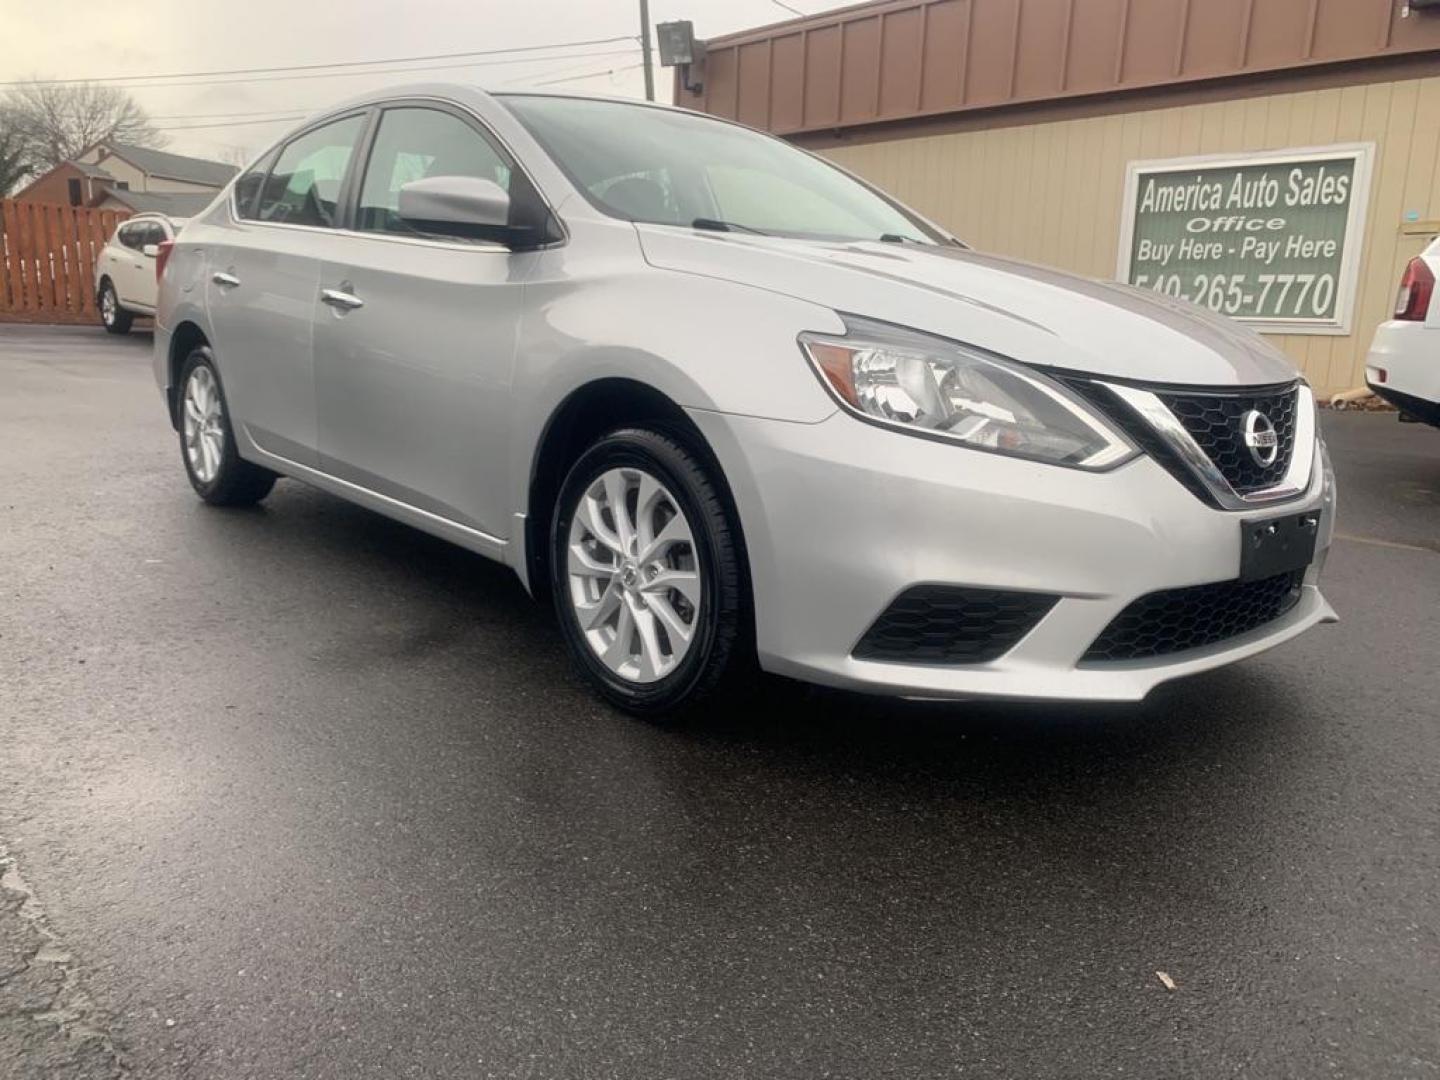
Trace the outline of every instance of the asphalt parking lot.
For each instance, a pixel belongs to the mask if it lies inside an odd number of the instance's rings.
[[[1140,707],[917,706],[769,684],[765,708],[667,732],[602,707],[568,673],[557,636],[505,569],[288,481],[256,512],[207,510],[190,493],[149,372],[149,337],[113,339],[94,329],[0,328],[0,926],[0,1076],[281,1077],[1437,1077],[1440,1062],[1440,433],[1378,414],[1327,414],[1324,424],[1344,489],[1325,590],[1344,621],[1239,666],[1165,687]]]

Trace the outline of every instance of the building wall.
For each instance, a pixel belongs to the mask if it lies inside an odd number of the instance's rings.
[[[130,189],[136,191],[146,191],[146,174],[123,159],[112,155],[96,155],[92,154],[91,157],[99,156],[100,160],[96,163],[115,178],[116,183],[128,183]]]
[[[978,248],[1053,265],[1096,278],[1115,279],[1126,165],[1129,161],[1371,141],[1376,146],[1352,334],[1348,336],[1276,335],[1271,340],[1289,354],[1320,393],[1362,385],[1364,356],[1375,327],[1389,315],[1403,264],[1426,244],[1426,236],[1408,234],[1401,226],[1409,212],[1424,220],[1440,219],[1440,75],[1116,113],[827,147],[820,151],[897,196]]]
[[[14,198],[21,201],[71,206],[69,181],[79,180],[81,187],[81,207],[91,207],[98,203],[108,188],[108,182],[102,178],[88,176],[69,162],[63,162],[15,194]]]
[[[1130,93],[1234,79],[1435,56],[1440,49],[1440,11],[1411,8],[1402,0],[873,0],[708,40],[695,92],[677,78],[675,102],[786,135],[854,129],[879,122],[945,116],[1108,93]]]
[[[177,193],[206,193],[221,190],[218,186],[159,176],[151,176],[119,156],[110,154],[101,145],[85,151],[77,160],[94,164],[98,163],[118,181],[127,182],[130,190],[138,192]]]
[[[19,192],[15,197],[30,202],[64,205],[70,205],[69,184],[70,179],[80,179],[82,186],[82,204],[89,194],[89,186],[85,181],[84,173],[68,163],[62,163]]]
[[[166,193],[211,193],[221,190],[215,186],[157,176],[149,176],[144,187],[136,187],[132,183],[132,190]]]

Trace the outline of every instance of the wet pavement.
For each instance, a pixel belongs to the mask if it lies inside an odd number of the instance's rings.
[[[763,708],[667,731],[604,708],[569,674],[557,635],[506,569],[290,481],[256,511],[213,511],[192,497],[149,373],[149,341],[82,329],[0,328],[0,851],[0,1075],[161,1077],[1215,1077],[1431,1077],[1440,1071],[1440,436],[1383,414],[1324,417],[1342,488],[1339,533],[1324,584],[1343,621],[1239,666],[1164,687],[1138,707],[919,706],[767,683]],[[41,1052],[75,1057],[44,1072]]]

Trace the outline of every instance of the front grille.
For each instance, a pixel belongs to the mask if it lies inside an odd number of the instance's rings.
[[[1174,451],[1169,444],[1148,421],[1105,385],[1087,379],[1073,378],[1064,380],[1068,386],[1094,405],[1129,436],[1139,449],[1163,467],[1179,482],[1201,501],[1213,506],[1217,502],[1199,477]]]
[[[1231,581],[1165,590],[1143,596],[1126,607],[1106,628],[1081,659],[1085,662],[1133,660],[1168,655],[1221,642],[1255,629],[1283,615],[1298,602],[1304,571],[1298,570],[1250,582]]]
[[[1289,466],[1295,439],[1297,390],[1290,387],[1279,391],[1272,390],[1235,394],[1157,392],[1157,396],[1171,411],[1238,494],[1245,494],[1276,485],[1284,478]],[[1258,464],[1243,440],[1244,417],[1252,409],[1264,414],[1274,426],[1278,441],[1278,450],[1274,462],[1267,466]]]
[[[916,664],[957,664],[989,662],[1006,653],[1046,615],[1059,599],[1053,595],[927,584],[912,587],[896,598],[867,631],[852,653],[857,659]]]
[[[1297,424],[1298,386],[1253,388],[1231,392],[1194,390],[1136,385],[1154,394],[1178,420],[1237,494],[1244,495],[1279,484],[1287,473],[1294,452]],[[1066,385],[1097,408],[1146,453],[1203,502],[1220,508],[1222,502],[1161,432],[1104,383],[1080,376],[1061,376]],[[1273,423],[1277,437],[1277,459],[1269,466],[1258,465],[1244,443],[1244,417],[1252,408],[1262,413]]]

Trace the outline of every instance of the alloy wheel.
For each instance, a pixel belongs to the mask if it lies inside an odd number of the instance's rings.
[[[212,370],[202,363],[193,369],[186,384],[183,403],[185,452],[192,471],[201,482],[207,484],[213,481],[219,472],[223,456],[225,431],[218,384]]]
[[[699,555],[691,526],[674,494],[655,476],[637,467],[619,467],[602,472],[585,489],[570,523],[566,558],[570,601],[577,623],[591,649],[612,673],[632,683],[652,683],[673,672],[689,652],[697,631],[702,595]]]
[[[103,321],[108,325],[114,324],[116,318],[117,308],[116,298],[113,289],[107,286],[101,293],[101,312]]]

